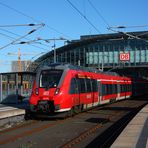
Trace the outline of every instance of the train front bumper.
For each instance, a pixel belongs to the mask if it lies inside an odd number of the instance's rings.
[[[37,105],[30,105],[30,110],[33,112],[38,112],[49,113],[53,113],[59,110],[60,110],[60,105],[59,104],[57,105],[54,104],[54,101],[48,101],[42,100],[44,101],[39,101]]]

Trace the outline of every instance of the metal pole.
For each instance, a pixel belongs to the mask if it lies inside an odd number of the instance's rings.
[[[0,75],[0,101],[1,103],[3,98],[2,97],[2,75]]]
[[[102,71],[104,71],[104,58],[102,56]]]
[[[56,63],[56,53],[55,42],[55,38],[54,41],[54,47],[53,45],[54,49],[54,63]]]
[[[7,75],[7,95],[9,95],[10,91],[10,77],[11,76]]]
[[[103,47],[102,58],[102,71],[104,71],[104,49]]]
[[[15,103],[18,103],[18,77],[19,79],[18,74],[17,72],[15,75],[16,88],[16,98],[17,102]]]
[[[78,61],[78,66],[80,66],[80,58]]]

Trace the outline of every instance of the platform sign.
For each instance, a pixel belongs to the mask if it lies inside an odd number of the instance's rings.
[[[130,59],[130,53],[120,53],[119,57],[120,61],[129,61]]]

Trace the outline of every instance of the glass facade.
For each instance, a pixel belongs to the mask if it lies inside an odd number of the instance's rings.
[[[147,58],[148,60],[148,43],[145,43],[141,41],[134,42],[134,45],[133,42],[132,44],[133,40],[129,41],[128,40],[128,45],[124,40],[122,44],[121,41],[118,45],[117,42],[108,42],[110,43],[105,42],[103,46],[103,43],[99,44],[98,42],[98,49],[97,47],[98,53],[95,49],[95,51],[92,50],[92,46],[94,45],[90,45],[86,48],[88,49],[86,53],[86,63],[84,63],[88,66],[101,66],[103,63],[104,67],[111,67],[124,65],[127,66],[137,66],[144,65],[148,63]],[[121,61],[119,58],[120,53],[129,53],[130,57],[130,60],[126,61]]]
[[[133,39],[126,39],[122,38],[118,39],[119,38],[115,39],[107,39],[102,41],[98,40],[84,44],[80,44],[81,40],[77,46],[73,46],[67,45],[58,49],[56,49],[57,51],[56,57],[56,61],[61,63],[70,63],[74,65],[79,65],[89,67],[101,68],[103,66],[104,68],[125,67],[130,67],[134,66],[134,67],[148,64],[148,44],[147,42],[143,40]],[[51,63],[53,63],[53,54],[49,55],[45,58],[42,60],[40,65],[45,65]],[[130,57],[131,58],[127,61],[121,61],[119,57],[121,53],[129,53]],[[78,42],[74,43],[77,44],[77,43]]]

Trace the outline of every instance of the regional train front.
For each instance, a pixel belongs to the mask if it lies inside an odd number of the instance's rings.
[[[56,102],[55,103],[55,99],[56,98],[60,98],[60,86],[62,85],[63,79],[63,71],[64,71],[60,66],[57,70],[54,65],[53,67],[44,68],[46,69],[41,69],[37,74],[36,79],[34,83],[33,90],[29,101],[30,105],[30,111],[33,112],[51,113],[53,113],[57,110],[60,110],[59,102],[57,103],[56,103],[60,99],[56,99]]]

